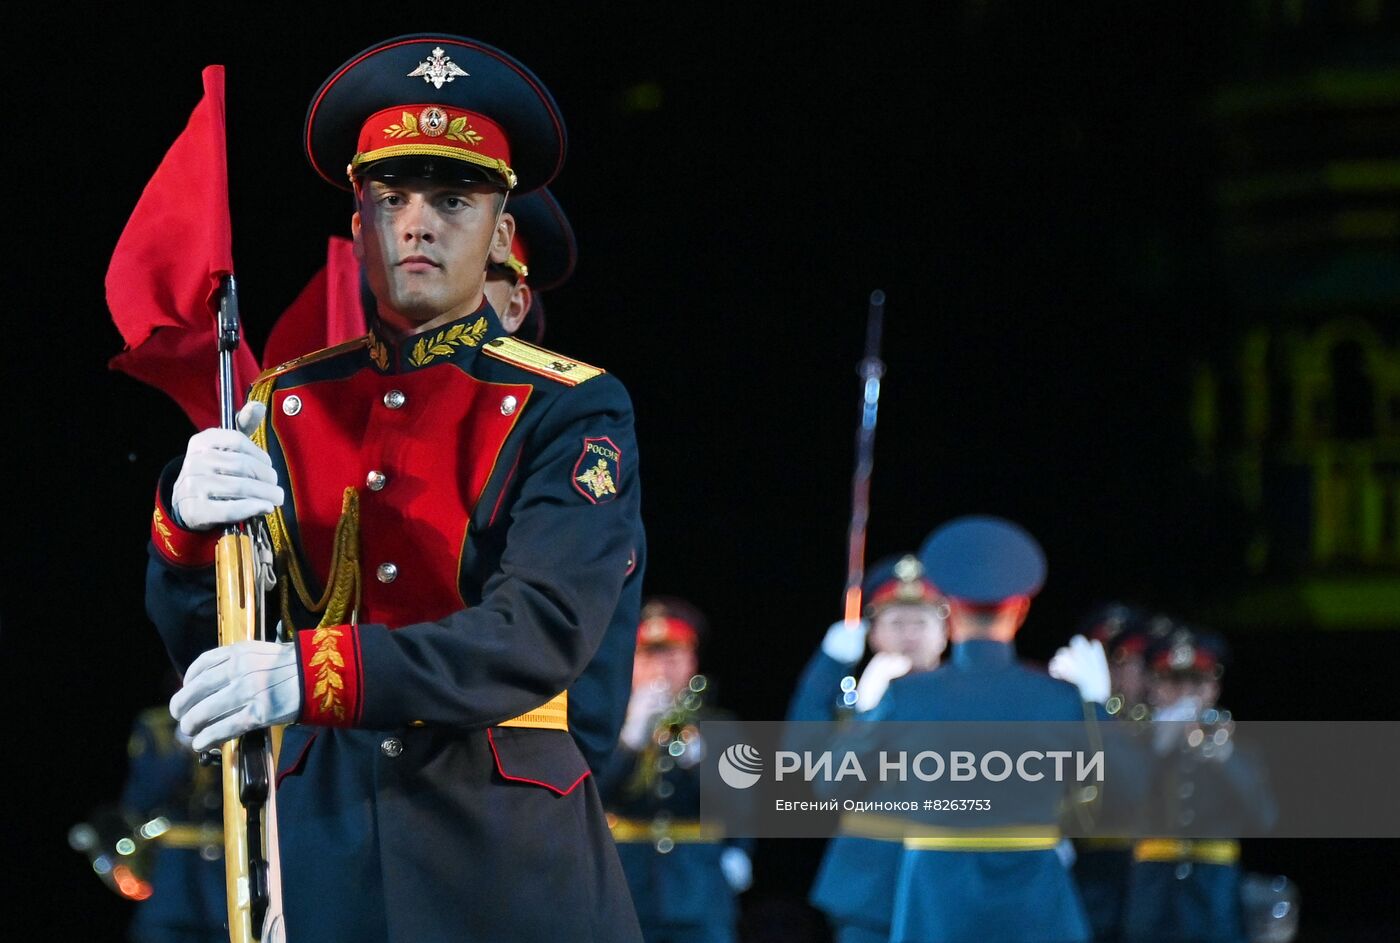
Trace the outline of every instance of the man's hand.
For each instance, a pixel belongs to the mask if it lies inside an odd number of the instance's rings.
[[[746,852],[740,848],[732,846],[726,848],[721,852],[720,867],[726,882],[734,893],[741,893],[749,889],[752,884],[752,863]]]
[[[860,620],[853,626],[848,627],[844,621],[838,621],[829,627],[821,645],[822,652],[837,661],[851,666],[858,662],[864,653],[869,624],[864,620]]]
[[[912,660],[901,653],[882,651],[873,655],[858,681],[856,690],[857,696],[855,710],[862,713],[875,707],[884,696],[891,681],[908,674],[912,667]]]
[[[170,710],[181,732],[193,739],[193,750],[201,752],[249,731],[291,721],[299,715],[302,697],[294,645],[256,641],[243,641],[209,650],[197,658],[186,673],[184,685],[170,700]]]
[[[1111,684],[1107,660],[1102,644],[1097,640],[1091,641],[1081,635],[1076,635],[1071,638],[1069,645],[1058,650],[1049,663],[1048,672],[1051,676],[1075,685],[1083,701],[1101,704],[1105,703],[1110,695]]]
[[[172,508],[177,524],[189,530],[201,531],[235,523],[269,512],[282,504],[284,496],[268,454],[254,444],[248,436],[261,422],[266,410],[262,403],[250,401],[237,414],[238,430],[207,429],[196,434],[189,441],[186,455],[173,489]]]

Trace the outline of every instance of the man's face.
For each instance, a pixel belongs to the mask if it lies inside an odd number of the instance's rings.
[[[382,313],[402,327],[455,319],[471,313],[481,304],[487,260],[503,261],[508,255],[514,220],[497,213],[498,191],[487,185],[408,179],[386,181],[370,179],[359,190],[359,209],[351,219],[356,251]]]
[[[648,645],[637,648],[634,661],[633,691],[639,690],[654,684],[664,687],[674,697],[685,687],[698,670],[698,663],[694,647],[679,645]]]
[[[1146,683],[1144,661],[1141,655],[1120,651],[1109,661],[1110,683],[1112,691],[1120,696],[1127,705],[1142,703],[1145,697]]]
[[[1178,673],[1154,675],[1148,685],[1148,698],[1153,707],[1159,709],[1176,704],[1189,697],[1194,700],[1199,710],[1206,710],[1215,707],[1219,697],[1220,689],[1217,680],[1184,673]]]
[[[894,604],[883,609],[876,615],[870,631],[870,647],[877,652],[886,651],[906,655],[913,664],[913,670],[927,670],[937,666],[947,643],[945,624],[936,607],[923,604]]]
[[[498,316],[504,330],[515,335],[529,310],[531,298],[530,290],[526,282],[518,280],[511,276],[500,273],[496,265],[487,270],[484,290],[487,301]]]

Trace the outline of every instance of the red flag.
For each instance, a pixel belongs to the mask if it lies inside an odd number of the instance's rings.
[[[108,364],[171,395],[198,428],[218,425],[216,292],[222,276],[232,272],[231,222],[229,216],[223,66],[212,65],[203,70],[204,95],[146,187],[117,243],[106,276],[107,301],[116,325],[126,343],[126,350]],[[258,372],[256,359],[243,343],[235,353],[235,386],[245,390]]]
[[[326,266],[318,272],[274,325],[264,349],[263,360],[264,367],[272,367],[300,356],[362,336],[367,332],[367,322],[361,298],[360,269],[350,240],[340,237],[329,237]]]

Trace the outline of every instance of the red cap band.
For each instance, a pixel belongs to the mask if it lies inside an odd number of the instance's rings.
[[[686,646],[694,646],[697,640],[697,633],[693,626],[681,619],[665,616],[654,616],[644,620],[638,627],[637,646],[681,645]]]
[[[388,158],[407,156],[433,156],[461,160],[494,172],[509,189],[516,185],[516,176],[510,165],[510,148],[506,137],[499,124],[482,115],[433,104],[406,104],[375,112],[362,126],[357,142],[357,151],[350,164],[351,173],[358,172],[368,164]]]

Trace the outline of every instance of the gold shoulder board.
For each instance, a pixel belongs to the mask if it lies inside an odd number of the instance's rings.
[[[482,349],[484,354],[511,364],[529,372],[546,377],[569,386],[574,386],[607,372],[601,369],[560,355],[510,336],[504,336],[491,340]]]
[[[369,339],[367,335],[362,337],[304,355],[266,370],[258,376],[254,382],[258,383],[277,376],[299,367],[312,363],[324,360],[354,349],[367,346]]]

